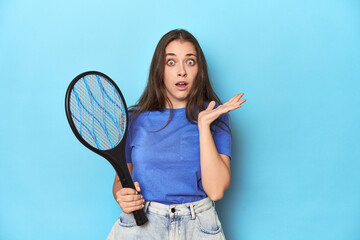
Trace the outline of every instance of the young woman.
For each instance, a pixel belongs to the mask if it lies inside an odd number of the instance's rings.
[[[231,141],[228,112],[240,108],[245,99],[239,100],[244,94],[237,94],[223,105],[213,90],[209,80],[205,58],[197,40],[188,31],[181,29],[177,29],[169,32],[160,39],[152,59],[147,87],[136,105],[131,108],[129,129],[126,142],[126,160],[137,190],[129,188],[122,188],[119,178],[115,176],[113,191],[114,196],[123,211],[108,235],[108,240],[119,239],[225,239],[222,227],[215,209],[215,201],[220,200],[229,186],[231,177],[230,171]],[[142,226],[137,226],[132,211],[144,208],[149,221]]]

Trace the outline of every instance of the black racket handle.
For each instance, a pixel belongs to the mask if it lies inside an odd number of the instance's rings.
[[[131,176],[127,166],[126,162],[122,161],[115,161],[112,157],[111,153],[116,156],[118,155],[118,159],[125,159],[125,152],[124,148],[125,144],[125,141],[122,141],[118,146],[113,149],[108,150],[103,152],[103,156],[109,161],[114,168],[118,176],[120,181],[123,188],[131,188],[135,190],[136,190]],[[144,210],[144,208],[132,212],[138,226],[140,226],[148,222],[148,219]]]
[[[140,226],[146,223],[147,221],[148,223],[148,219],[144,210],[145,209],[141,209],[137,210],[133,212],[136,222],[137,225]]]
[[[133,212],[134,217],[138,226],[140,226],[148,222],[148,219],[144,210],[144,208],[134,211]],[[119,176],[120,181],[121,183],[124,188],[127,187],[132,188],[135,190],[136,190],[133,182],[131,178],[131,177],[127,179],[126,178],[122,178]]]

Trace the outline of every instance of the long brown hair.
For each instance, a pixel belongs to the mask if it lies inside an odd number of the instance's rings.
[[[197,117],[199,112],[205,109],[204,103],[208,103],[213,100],[218,104],[222,104],[220,100],[212,88],[208,74],[207,65],[203,52],[196,38],[189,32],[183,29],[175,29],[167,33],[161,38],[156,47],[151,63],[147,85],[142,95],[136,104],[130,107],[130,112],[134,113],[132,121],[141,113],[147,111],[156,111],[154,110],[162,111],[165,107],[167,101],[170,107],[170,114],[167,122],[159,131],[166,127],[170,121],[173,113],[173,106],[166,94],[164,81],[165,55],[165,49],[169,43],[175,40],[179,40],[189,42],[193,44],[196,50],[198,66],[198,72],[191,90],[187,97],[186,112],[186,117],[190,123],[197,124]]]

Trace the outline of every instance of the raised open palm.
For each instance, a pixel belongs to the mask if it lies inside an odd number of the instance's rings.
[[[224,113],[240,108],[242,103],[243,103],[247,100],[245,99],[239,99],[245,94],[243,93],[239,94],[237,94],[233,96],[230,100],[214,109],[215,105],[215,101],[211,101],[206,109],[200,112],[198,116],[198,124],[205,124],[209,125],[221,115]]]

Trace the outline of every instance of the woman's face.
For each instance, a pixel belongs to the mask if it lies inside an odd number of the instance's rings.
[[[197,54],[194,45],[191,43],[178,40],[173,40],[175,41],[170,42],[165,49],[165,59],[164,78],[165,90],[168,97],[173,105],[173,108],[185,108],[187,100],[186,99],[192,87],[198,72]],[[167,103],[166,104],[166,108],[170,108]]]

